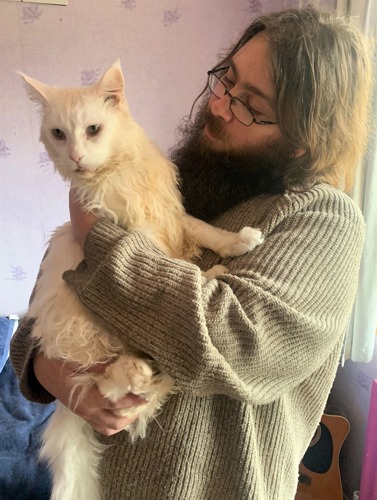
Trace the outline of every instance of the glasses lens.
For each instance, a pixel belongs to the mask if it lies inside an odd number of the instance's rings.
[[[252,113],[238,98],[232,97],[231,101],[230,106],[231,111],[235,118],[241,122],[243,124],[247,126],[251,125],[255,119],[255,118]]]
[[[225,95],[226,89],[223,83],[220,78],[221,78],[221,76],[216,74],[211,73],[209,76],[208,81],[208,85],[211,91],[216,97],[221,98]]]

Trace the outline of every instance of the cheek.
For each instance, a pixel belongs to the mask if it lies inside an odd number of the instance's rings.
[[[68,146],[66,141],[59,141],[50,136],[46,136],[42,142],[43,142],[48,153],[52,160],[66,160],[69,155],[68,150]]]
[[[105,136],[94,138],[89,138],[84,142],[85,156],[85,162],[88,167],[96,168],[96,167],[100,166],[105,162],[111,157],[111,149],[109,141],[107,140]]]
[[[227,128],[226,133],[226,139],[227,145],[230,149],[235,150],[253,147],[261,143],[263,139],[263,135],[258,131],[253,130],[253,125],[249,127],[243,125],[236,121],[233,121],[230,127]]]
[[[234,147],[240,147],[250,145],[254,143],[254,142],[258,142],[258,137],[251,133],[250,127],[246,127],[240,124],[239,127],[237,123],[237,127],[234,127],[234,130],[230,131],[229,136],[229,143]]]
[[[242,148],[246,147],[249,148],[261,146],[267,146],[282,138],[280,131],[276,130],[275,126],[270,126],[273,127],[253,124],[248,127],[240,124],[240,127],[235,128],[231,133],[229,130],[229,145],[233,148]]]

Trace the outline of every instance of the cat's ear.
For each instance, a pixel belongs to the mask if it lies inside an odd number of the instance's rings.
[[[119,58],[112,66],[110,66],[101,78],[95,85],[99,91],[105,98],[107,100],[112,100],[114,104],[118,104],[124,101],[124,80]]]
[[[18,72],[19,75],[23,78],[28,95],[31,100],[36,102],[42,105],[44,105],[48,103],[49,96],[51,92],[51,87],[22,73]]]

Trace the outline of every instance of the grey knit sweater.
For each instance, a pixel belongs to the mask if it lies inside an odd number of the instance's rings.
[[[87,238],[84,261],[77,270],[66,273],[66,280],[77,292],[81,300],[108,329],[128,345],[147,353],[175,378],[180,391],[169,399],[156,420],[149,425],[146,438],[131,445],[126,432],[100,440],[107,445],[101,467],[103,494],[105,500],[293,500],[297,485],[298,466],[320,419],[338,366],[343,340],[354,299],[364,238],[364,223],[360,211],[346,195],[327,185],[320,185],[302,194],[260,195],[234,208],[217,219],[216,224],[230,230],[238,230],[246,224],[261,228],[266,237],[265,243],[247,255],[225,261],[230,273],[208,282],[204,281],[197,265],[167,258],[140,233],[127,232],[104,220],[98,222]],[[11,354],[24,396],[35,401],[47,402],[53,399],[38,384],[29,366],[34,347],[30,339],[31,320],[24,319],[13,340]],[[222,261],[218,256],[206,250],[198,263],[204,270]]]

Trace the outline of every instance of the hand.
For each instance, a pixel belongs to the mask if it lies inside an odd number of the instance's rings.
[[[76,199],[75,194],[73,189],[71,187],[69,194],[69,205],[71,222],[73,230],[74,235],[79,244],[83,247],[86,237],[90,230],[97,220],[97,217],[93,213],[84,211],[81,206]]]
[[[71,376],[77,373],[77,364],[66,362],[62,360],[46,358],[43,354],[38,354],[34,359],[34,372],[37,379],[42,386],[53,396],[77,415],[84,419],[87,422],[97,431],[107,436],[110,436],[119,432],[136,419],[138,415],[131,417],[120,417],[115,415],[113,411],[118,409],[135,407],[145,403],[144,399],[133,394],[129,394],[115,402],[111,402],[102,396],[97,387],[93,386],[79,402],[75,397],[70,400],[71,390]],[[96,365],[91,371],[98,372],[105,369],[105,365]]]

